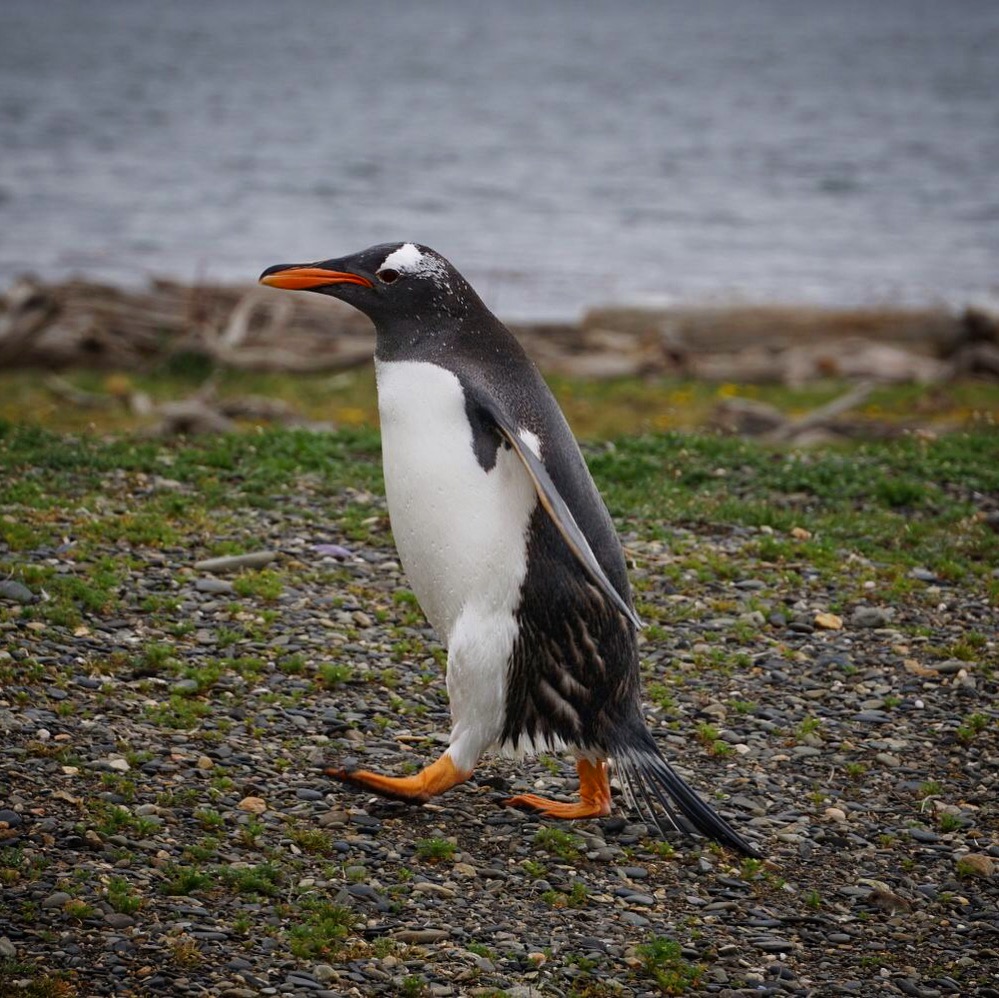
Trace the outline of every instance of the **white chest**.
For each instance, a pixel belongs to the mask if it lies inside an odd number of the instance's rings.
[[[446,645],[462,612],[489,620],[514,614],[527,565],[527,530],[537,500],[533,484],[517,456],[508,447],[498,449],[495,466],[486,473],[476,458],[461,385],[457,377],[437,365],[415,361],[376,361],[385,482],[391,523],[400,558],[414,592],[432,625]]]

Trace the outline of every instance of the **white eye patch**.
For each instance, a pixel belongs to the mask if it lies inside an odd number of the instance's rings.
[[[434,253],[421,251],[417,246],[411,243],[405,243],[388,255],[379,267],[379,272],[385,270],[394,271],[401,275],[407,275],[430,278],[442,290],[450,291],[450,284],[446,262]]]
[[[429,260],[413,243],[405,243],[386,257],[379,269],[390,269],[405,273],[420,273],[427,269],[425,265]]]

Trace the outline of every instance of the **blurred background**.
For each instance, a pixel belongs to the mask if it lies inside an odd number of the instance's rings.
[[[467,274],[496,312],[510,319],[572,319],[598,303],[741,302],[956,305],[999,294],[999,5],[992,0],[801,3],[796,0],[582,3],[575,0],[422,3],[229,0],[136,3],[131,0],[5,0],[0,57],[0,289],[26,271],[50,282],[73,274],[134,287],[152,275],[185,281],[248,282],[271,262],[338,256],[377,242],[410,239],[433,245]]]
[[[991,0],[801,3],[796,0],[585,3],[574,0],[422,3],[225,0],[160,3],[5,0],[0,60],[0,420],[37,419],[59,428],[143,426],[165,412],[159,403],[195,393],[161,432],[211,430],[269,418],[339,425],[376,424],[370,325],[330,299],[254,287],[264,266],[340,256],[379,242],[410,240],[429,244],[450,258],[516,333],[553,384],[578,433],[591,436],[712,425],[734,432],[779,433],[783,418],[846,396],[845,411],[952,428],[999,413],[999,4]],[[249,394],[280,398],[286,407],[233,405],[220,411],[220,398]],[[848,391],[857,384],[916,386],[908,392]],[[834,432],[897,432],[869,422],[859,429],[836,422]]]

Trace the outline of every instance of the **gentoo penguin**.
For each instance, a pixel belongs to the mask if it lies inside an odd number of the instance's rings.
[[[369,316],[377,329],[375,359],[386,491],[392,528],[401,561],[417,599],[448,652],[446,679],[452,718],[449,748],[416,776],[392,777],[364,770],[326,769],[327,774],[345,783],[397,799],[421,803],[468,779],[483,754],[492,748],[513,755],[542,751],[571,751],[577,762],[581,799],[573,804],[524,793],[506,803],[563,819],[605,816],[611,811],[610,763],[641,814],[659,827],[696,830],[752,857],[759,853],[691,789],[664,759],[644,722],[640,704],[637,627],[623,553],[609,515],[556,400],[518,342],[449,262],[425,245],[396,242],[320,263],[269,266],[260,283],[278,288],[315,291],[343,300]]]

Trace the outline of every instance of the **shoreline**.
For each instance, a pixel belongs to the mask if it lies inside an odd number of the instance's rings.
[[[801,382],[823,376],[930,383],[950,377],[956,365],[947,363],[971,343],[978,352],[973,359],[956,363],[957,369],[999,376],[999,314],[968,308],[962,312],[941,308],[811,306],[788,304],[718,304],[707,306],[607,306],[591,309],[576,322],[508,322],[513,332],[545,373],[582,378],[605,378],[667,374],[714,380]],[[204,354],[216,364],[251,370],[342,371],[369,362],[374,342],[369,321],[346,305],[318,296],[286,296],[256,285],[187,284],[155,280],[141,291],[78,280],[46,285],[24,278],[0,298],[0,367],[85,367],[143,371],[177,352]]]

